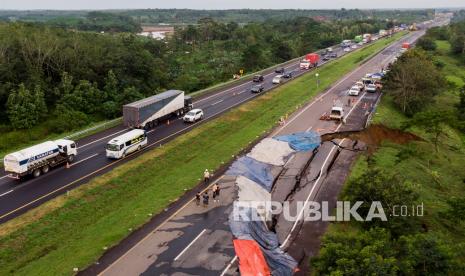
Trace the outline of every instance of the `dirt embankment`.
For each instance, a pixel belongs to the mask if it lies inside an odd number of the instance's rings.
[[[363,142],[367,146],[369,154],[370,153],[381,145],[383,141],[388,141],[399,144],[403,144],[407,143],[411,141],[423,141],[423,139],[418,136],[414,134],[397,129],[392,129],[387,127],[383,125],[372,125],[367,128],[362,130],[356,131],[345,131],[341,132],[324,134],[321,138],[323,142],[327,141],[331,141],[335,139],[341,139],[346,138],[352,140],[357,140]]]

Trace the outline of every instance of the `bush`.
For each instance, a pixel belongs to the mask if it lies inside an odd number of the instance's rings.
[[[60,133],[80,128],[90,123],[90,118],[85,114],[83,112],[77,111],[67,108],[62,105],[58,105],[55,111],[55,119],[50,121],[50,125],[53,126],[54,133]]]

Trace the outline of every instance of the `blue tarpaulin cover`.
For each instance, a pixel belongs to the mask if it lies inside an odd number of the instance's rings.
[[[255,213],[257,209],[244,207],[247,210],[243,212],[249,221],[242,221],[240,216],[238,221],[231,212],[229,219],[229,223],[231,231],[235,238],[245,240],[255,240],[260,247],[264,255],[268,265],[273,275],[278,276],[291,276],[297,266],[297,262],[288,254],[283,251],[279,246],[279,243],[277,235],[267,229],[263,221],[257,220],[252,220],[254,211]]]
[[[321,142],[321,138],[318,132],[312,131],[306,132],[301,132],[288,135],[277,136],[273,138],[280,141],[288,142],[291,148],[297,151],[309,151],[314,149],[320,146]]]
[[[249,157],[245,156],[240,158],[234,162],[226,173],[226,175],[233,176],[243,176],[259,184],[263,187],[269,192],[271,191],[273,183],[273,177],[271,173],[271,165],[264,163],[258,161]]]

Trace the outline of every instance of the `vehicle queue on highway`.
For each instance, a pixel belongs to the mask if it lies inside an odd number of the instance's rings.
[[[185,91],[175,90],[170,90],[123,106],[123,124],[130,129],[135,129],[110,140],[105,147],[106,157],[113,159],[125,158],[128,154],[139,151],[147,145],[147,136],[146,131],[171,120],[181,117],[185,123],[196,123],[204,118],[204,112],[201,108],[193,109],[192,97],[185,95]],[[67,158],[58,158],[64,154],[55,155],[45,149],[33,156],[31,152],[42,147],[39,145],[33,146],[8,155],[4,157],[5,170],[11,178],[20,179],[31,174],[35,177],[45,174],[52,168],[59,164],[66,163],[68,167],[77,154],[75,141],[69,141],[70,145],[75,145],[71,157],[66,153]],[[323,59],[318,52],[307,54],[299,63],[299,69],[303,71],[318,67],[320,59],[326,62],[339,56],[331,46],[321,52]],[[276,86],[293,78],[294,70],[288,71],[283,67],[278,67],[273,71],[278,74],[272,78],[271,83]],[[380,80],[375,80],[370,76],[361,80],[363,84],[359,91],[375,92],[379,90]],[[264,75],[255,75],[252,79],[253,84],[249,91],[256,93],[265,92],[265,87],[261,83],[265,81]],[[358,43],[366,44],[388,34],[381,30],[377,36],[362,35],[365,39]],[[344,40],[340,45],[344,51],[358,48],[356,41]],[[23,168],[20,173],[12,164],[13,156],[23,155],[22,160],[17,161]],[[353,90],[349,90],[349,95],[358,96]],[[404,42],[402,48],[408,48]]]

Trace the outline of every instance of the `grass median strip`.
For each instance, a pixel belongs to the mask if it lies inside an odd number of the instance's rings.
[[[66,275],[73,274],[73,267],[84,268],[96,260],[108,248],[116,244],[133,230],[141,226],[151,218],[150,214],[160,213],[167,205],[181,196],[185,191],[197,185],[204,169],[209,168],[215,170],[264,132],[274,127],[280,116],[290,113],[359,65],[361,56],[370,56],[379,51],[402,34],[386,40],[380,40],[372,45],[344,57],[318,69],[320,76],[320,84],[317,90],[314,74],[307,74],[264,95],[228,112],[222,116],[201,126],[161,147],[146,153],[129,163],[123,165],[102,176],[97,178],[65,195],[56,198],[24,215],[3,224],[0,228],[0,274],[33,275]]]

